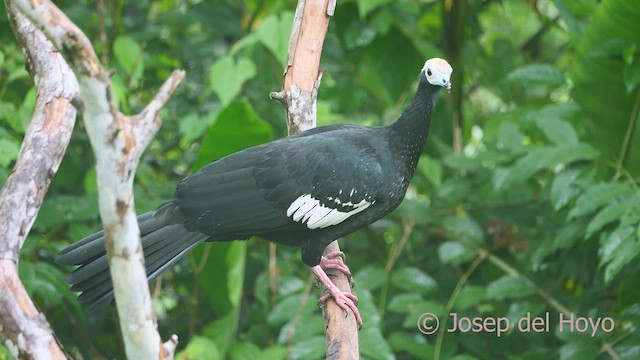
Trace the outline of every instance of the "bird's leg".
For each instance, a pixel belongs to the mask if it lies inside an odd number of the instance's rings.
[[[345,311],[345,314],[349,309],[352,311],[359,326],[362,326],[362,319],[356,305],[358,301],[357,297],[351,293],[341,291],[328,277],[323,269],[320,265],[317,265],[312,268],[315,274],[328,290],[330,294],[322,296],[319,300],[319,304],[325,302],[329,297],[333,297],[337,305]]]
[[[334,269],[338,270],[347,276],[351,284],[352,280],[352,275],[350,270],[344,262],[345,260],[345,254],[340,251],[336,251],[325,254],[323,257],[322,255],[320,262],[320,266],[324,269]],[[337,257],[343,258],[341,261],[335,258]]]

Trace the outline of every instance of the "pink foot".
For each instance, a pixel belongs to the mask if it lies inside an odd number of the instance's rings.
[[[336,252],[332,252],[325,255],[321,257],[320,263],[320,267],[324,269],[335,269],[341,272],[347,276],[350,282],[351,282],[352,275],[349,268],[344,264],[345,256],[343,252],[337,251]],[[337,257],[342,258],[342,261],[335,258]]]
[[[356,305],[358,301],[356,296],[349,292],[344,292],[337,288],[337,287],[328,277],[321,266],[318,265],[313,267],[314,272],[318,278],[325,286],[328,290],[330,294],[325,295],[320,298],[318,302],[325,302],[328,298],[333,297],[336,303],[345,313],[347,317],[350,309],[352,311],[359,326],[362,326],[363,321]]]

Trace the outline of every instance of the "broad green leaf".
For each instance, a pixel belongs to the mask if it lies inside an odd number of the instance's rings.
[[[13,117],[15,116],[14,114],[16,110],[16,106],[12,103],[3,101],[0,101],[0,119],[2,119],[7,120],[12,127],[17,131],[22,131],[25,129],[16,129],[14,125]]]
[[[617,221],[625,214],[632,211],[633,207],[637,205],[639,200],[635,195],[622,201],[612,203],[600,210],[588,225],[585,234],[585,238],[588,238],[608,224],[612,222]]]
[[[411,267],[402,267],[394,271],[391,276],[391,281],[394,286],[410,291],[418,293],[423,295],[433,291],[437,288],[437,284],[433,278],[417,268]]]
[[[300,294],[296,294],[286,297],[279,297],[277,302],[272,310],[268,314],[267,320],[270,325],[281,325],[291,320],[291,313],[297,311],[301,303],[302,295]]]
[[[324,357],[326,352],[325,337],[321,335],[310,337],[301,341],[294,343],[288,356],[292,359],[315,359]]]
[[[626,193],[630,193],[631,189],[625,184],[616,182],[607,182],[595,185],[587,189],[583,194],[578,197],[575,205],[570,212],[568,218],[572,219],[589,214],[601,207],[609,203],[613,199]]]
[[[196,336],[191,338],[185,349],[176,354],[176,359],[203,360],[219,360],[223,359],[215,343],[209,339],[200,336]]]
[[[462,215],[448,216],[443,219],[440,219],[444,228],[450,236],[452,238],[458,239],[458,241],[468,247],[483,245],[485,233],[481,225],[472,217],[467,214]]]
[[[5,167],[9,165],[13,161],[16,159],[20,149],[20,147],[13,139],[7,138],[0,138],[0,167]]]
[[[519,298],[528,296],[534,293],[533,289],[527,284],[524,278],[505,275],[489,284],[486,289],[486,297],[489,299],[501,300],[513,298]]]
[[[257,71],[253,62],[249,58],[242,57],[236,61],[230,56],[225,56],[214,63],[211,68],[209,79],[211,87],[220,100],[223,106],[227,106],[240,92],[244,83],[255,76]]]
[[[465,286],[458,294],[455,300],[454,305],[454,310],[462,310],[476,305],[482,301],[486,299],[486,288],[483,287],[470,285],[471,286]]]
[[[359,270],[353,277],[357,284],[358,289],[363,289],[372,290],[377,288],[383,285],[386,281],[387,273],[382,267],[376,267],[371,265]]]
[[[357,0],[358,7],[360,18],[365,18],[368,13],[380,6],[393,2],[393,0]]]
[[[216,316],[215,320],[206,325],[200,334],[207,339],[213,341],[221,358],[223,358],[232,342],[236,337],[237,331],[238,313],[231,312],[217,317]]]
[[[585,143],[571,145],[559,145],[548,147],[535,148],[528,151],[526,155],[517,160],[516,164],[510,168],[505,170],[500,177],[495,176],[493,181],[495,189],[500,189],[504,187],[519,183],[528,179],[536,173],[544,169],[549,169],[561,164],[566,165],[579,160],[587,160],[596,158],[599,152]]]
[[[199,116],[197,112],[191,112],[182,117],[179,121],[178,130],[181,136],[180,142],[182,146],[186,147],[204,134],[205,134],[217,116],[215,109],[211,113],[204,116]]]
[[[129,74],[133,74],[137,72],[137,70],[143,66],[142,50],[138,42],[131,37],[127,36],[119,36],[114,40],[113,47],[114,55],[117,60]]]
[[[637,86],[640,82],[640,59],[636,58],[634,61],[624,66],[624,80],[627,92],[631,93]]]
[[[456,241],[448,241],[441,244],[438,248],[438,254],[441,262],[447,264],[457,265],[468,260],[472,259],[476,255],[476,251],[468,245],[465,246],[463,243]]]
[[[422,155],[418,164],[418,169],[437,189],[442,184],[443,174],[443,168],[440,161],[434,159],[426,155]]]
[[[600,258],[600,266],[606,266],[604,277],[606,283],[610,283],[620,271],[623,267],[635,259],[640,253],[640,239],[637,235],[634,228],[630,227],[616,229],[609,235],[603,235],[600,242],[599,256]]]
[[[426,337],[421,334],[409,331],[405,332],[401,332],[397,331],[392,333],[389,337],[388,342],[392,349],[397,353],[405,352],[417,359],[422,358],[427,354],[433,353],[433,348],[431,344],[427,343]]]
[[[344,39],[345,47],[350,50],[364,47],[371,43],[377,36],[377,31],[370,23],[363,21],[352,21],[349,25],[344,32]]]
[[[203,166],[212,161],[247,148],[265,143],[271,140],[273,136],[273,132],[270,126],[262,120],[249,103],[248,101],[242,100],[231,104],[222,110],[202,142],[200,152],[194,164],[194,169],[198,169]]]
[[[524,141],[525,136],[519,129],[518,125],[510,121],[502,121],[498,130],[498,144],[497,144],[500,149],[504,149],[518,152],[523,147]]]
[[[417,304],[426,303],[421,294],[417,293],[402,293],[392,297],[388,305],[389,311],[400,313],[405,313],[409,311],[413,308],[419,307],[419,305]]]
[[[261,350],[254,344],[250,342],[246,341],[240,342],[236,341],[231,344],[228,350],[228,358],[231,360],[259,359],[262,359],[261,355]]]
[[[216,242],[197,247],[192,253],[197,264],[201,262],[202,257],[205,253],[206,247],[210,247],[200,280],[200,285],[204,290],[213,309],[219,314],[227,314],[236,311],[240,298],[243,286],[246,243],[235,241],[236,242],[220,243]]]
[[[617,290],[617,304],[622,310],[640,303],[640,286],[637,285],[640,284],[640,273],[636,272],[626,276],[622,279],[620,285]]]
[[[573,360],[594,359],[598,358],[598,354],[600,353],[599,345],[592,343],[576,342],[574,343],[567,343],[562,346],[559,350],[560,360]]]
[[[595,128],[590,142],[601,151],[605,159],[615,161],[620,153],[620,148],[627,133],[633,107],[637,106],[638,88],[630,94],[627,89],[629,84],[625,84],[625,62],[620,59],[630,46],[640,47],[638,35],[640,31],[640,9],[635,2],[626,0],[602,0],[597,6],[578,46],[578,52],[571,64],[570,75],[574,83],[575,99],[584,108],[585,112],[593,121]],[[640,175],[640,141],[633,141],[625,166],[635,176]],[[638,127],[633,130],[637,138]]]
[[[555,85],[561,84],[565,81],[563,73],[558,70],[555,66],[548,64],[528,64],[514,70],[509,73],[506,78],[508,82],[523,84],[532,84]]]
[[[360,350],[362,354],[371,359],[382,360],[388,360],[395,359],[390,347],[383,335],[379,327],[373,326],[367,326],[360,330],[359,336],[360,342]]]
[[[580,172],[576,170],[567,170],[561,172],[556,175],[551,185],[550,192],[550,200],[553,205],[554,210],[558,211],[567,205],[569,201],[579,194],[579,190],[574,183],[576,179],[580,174]]]
[[[571,145],[580,143],[578,137],[572,125],[564,120],[549,118],[540,118],[536,120],[537,126],[541,129],[547,138],[554,143],[558,145]]]
[[[260,354],[260,359],[263,360],[279,360],[284,359],[286,358],[288,354],[288,350],[286,346],[273,345],[263,350],[261,356]]]
[[[265,18],[257,32],[258,37],[262,43],[263,43],[282,65],[287,65],[285,64],[290,34],[294,18],[294,14],[289,11],[284,11],[279,14],[279,16],[274,15],[270,15]]]

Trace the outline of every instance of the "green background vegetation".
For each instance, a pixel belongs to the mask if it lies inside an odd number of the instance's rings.
[[[359,335],[364,359],[551,359],[640,358],[640,191],[640,143],[637,123],[640,104],[640,7],[632,0],[480,1],[340,0],[326,39],[322,62],[325,71],[319,93],[318,124],[347,123],[382,125],[394,121],[415,92],[418,72],[427,57],[442,56],[454,65],[453,94],[443,95],[433,116],[432,132],[407,198],[395,213],[342,241],[355,281],[365,324]],[[187,77],[164,111],[164,125],[144,155],[136,177],[136,206],[142,213],[170,197],[176,182],[207,162],[244,148],[286,135],[282,105],[268,99],[268,92],[281,89],[283,67],[295,0],[195,1],[136,1],[58,1],[59,6],[90,36],[98,53],[114,71],[113,84],[120,108],[128,114],[139,111],[174,68],[186,69]],[[278,279],[268,277],[269,250],[266,241],[254,240],[202,246],[152,286],[161,336],[180,335],[180,359],[310,359],[324,357],[323,327],[312,278],[295,249],[277,247]],[[86,314],[62,280],[68,270],[52,264],[57,250],[99,229],[93,156],[82,121],[78,121],[70,147],[21,254],[20,276],[69,353],[79,358],[123,358],[114,307]],[[0,19],[0,184],[8,177],[33,110],[35,93],[20,50],[4,15]],[[550,332],[537,333],[453,333],[421,334],[415,326],[421,313],[430,311],[444,318],[451,311],[463,316],[507,316],[514,324],[521,316],[551,314]],[[615,330],[596,334],[560,331],[556,320],[561,311],[592,318],[609,316],[615,320]],[[452,119],[459,116],[464,147],[454,152]]]

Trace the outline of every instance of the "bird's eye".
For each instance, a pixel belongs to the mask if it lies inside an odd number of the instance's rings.
[[[432,73],[430,69],[427,70],[427,75],[430,76],[432,76]]]

